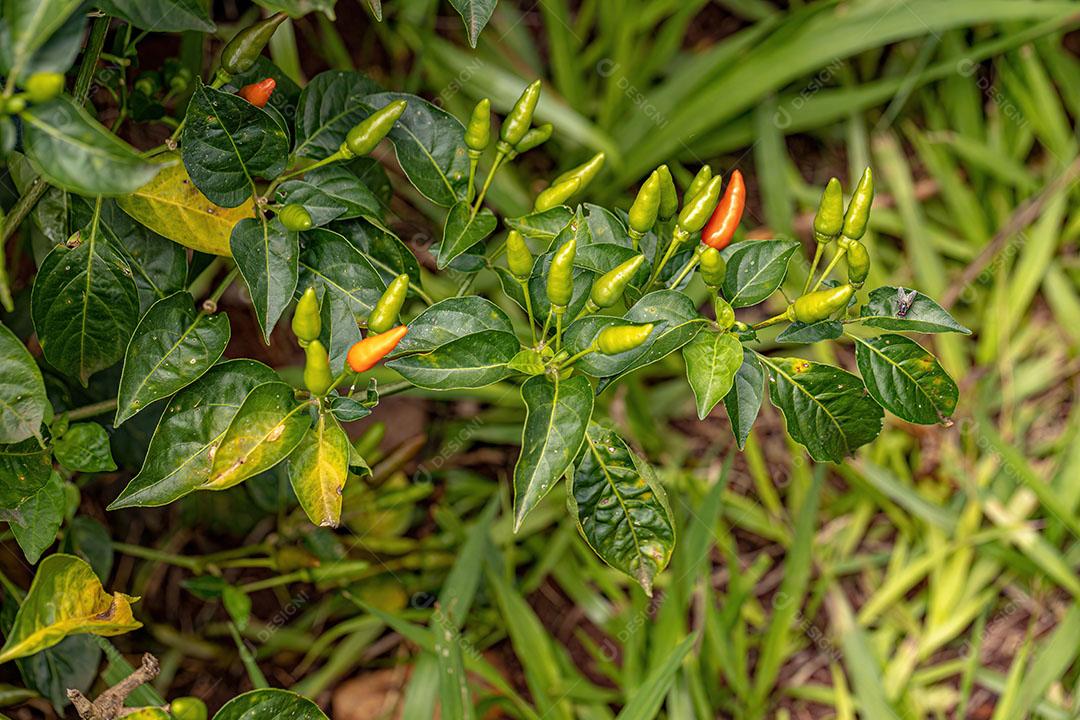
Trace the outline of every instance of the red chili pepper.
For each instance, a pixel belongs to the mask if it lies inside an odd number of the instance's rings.
[[[702,233],[702,242],[718,250],[725,248],[733,238],[742,216],[744,210],[746,198],[746,189],[742,175],[739,170],[734,170],[726,190]]]
[[[272,78],[267,78],[260,81],[244,86],[239,90],[238,95],[257,107],[265,107],[271,95],[276,87],[276,81]]]
[[[347,361],[353,372],[360,373],[367,371],[373,367],[395,348],[405,335],[408,329],[406,325],[401,325],[382,333],[370,335],[352,346],[347,355]]]

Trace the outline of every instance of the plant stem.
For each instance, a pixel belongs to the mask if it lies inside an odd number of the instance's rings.
[[[802,292],[804,295],[808,292],[812,281],[824,252],[825,243],[817,242],[816,247],[815,254],[808,274]]]
[[[673,280],[668,286],[669,289],[676,289],[684,279],[696,266],[699,262],[702,254],[706,246],[702,244],[698,246],[690,260],[684,266]]]
[[[88,96],[89,90],[97,63],[104,45],[106,35],[111,18],[107,16],[102,16],[95,19],[91,29],[87,45],[78,73],[73,96],[77,104],[83,104]]]
[[[558,366],[561,369],[570,366],[578,360],[586,355],[596,351],[598,347],[594,344],[584,350],[572,356]]]
[[[470,164],[468,178],[466,201],[471,203],[473,201],[475,193],[475,186],[476,172],[478,168],[480,153],[475,153],[470,150]]]
[[[814,285],[811,291],[813,292],[817,291],[823,282],[830,274],[839,262],[845,255],[847,251],[846,246],[841,246],[830,262],[826,267],[821,276]]]
[[[233,267],[209,297],[204,302],[204,307],[208,304],[215,306],[222,296],[235,280],[239,273],[239,267],[235,265]]]
[[[423,289],[419,284],[410,282],[409,288],[418,295],[417,296],[427,305],[431,306],[434,302],[430,295],[425,291]]]
[[[200,558],[184,556],[166,552],[155,549],[121,542],[113,541],[112,545],[114,550],[129,556],[159,562],[184,568],[196,573],[201,573],[205,565]]]
[[[218,256],[214,258],[187,287],[187,292],[195,298],[198,298],[207,292],[214,278],[225,265],[227,258]]]
[[[379,390],[378,393],[380,398],[392,396],[411,389],[413,385],[407,381],[401,381],[401,382],[390,384]]]
[[[534,347],[538,344],[535,329],[535,321],[528,284],[528,280],[519,280],[523,293],[528,320],[532,343]]]
[[[659,278],[664,268],[677,251],[678,248],[689,234],[683,232],[677,225],[672,234],[672,238],[661,260],[654,269],[645,289],[646,293],[654,285]]]
[[[114,411],[117,406],[117,399],[113,398],[95,403],[86,405],[72,410],[67,413],[69,421],[74,421],[88,419]]]
[[[550,326],[552,315],[552,311],[549,307],[549,312],[545,321],[540,337],[542,342],[546,342],[548,333]]]
[[[785,322],[790,320],[785,312],[763,321],[752,326],[753,331]]]
[[[556,326],[555,335],[555,352],[557,353],[561,350],[562,330],[562,322],[565,312],[565,308],[561,308],[555,311],[555,322]]]
[[[488,173],[484,183],[474,205],[470,216],[470,220],[475,217],[482,205],[483,201],[496,173],[506,156],[506,153],[499,151],[496,155],[493,163]]]

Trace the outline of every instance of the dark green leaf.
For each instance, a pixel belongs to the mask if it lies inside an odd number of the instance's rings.
[[[419,264],[410,249],[396,236],[364,219],[355,219],[347,221],[334,223],[331,229],[340,233],[358,250],[363,253],[387,285],[400,274],[408,274],[411,282],[419,285],[421,278]]]
[[[208,14],[204,5],[200,0],[97,0],[96,4],[108,14],[120,17],[138,28],[154,32],[176,32],[187,31],[214,32],[215,25]]]
[[[770,400],[783,412],[788,432],[792,438],[804,445],[815,460],[839,463],[861,446],[873,440],[882,430],[883,409],[868,396],[861,380],[856,376],[838,368],[797,358],[772,358],[759,355],[769,374]]]
[[[346,212],[346,204],[327,193],[320,187],[306,180],[288,180],[277,188],[278,201],[281,205],[290,204],[300,204],[308,211],[314,228],[327,224]]]
[[[798,344],[809,344],[839,338],[843,333],[843,324],[836,320],[823,320],[818,322],[810,324],[794,322],[787,327],[775,338],[778,343]]]
[[[518,352],[520,345],[514,334],[497,331],[486,331],[468,335],[443,345],[427,353],[413,354],[390,361],[387,366],[396,371],[414,385],[429,389],[444,390],[481,387],[492,384],[513,374],[508,364]]]
[[[324,227],[303,233],[304,246],[299,261],[299,287],[324,289],[324,302],[328,295],[342,302],[352,312],[355,323],[365,323],[369,314],[386,288],[386,284],[366,257],[343,236]]]
[[[897,288],[890,286],[876,288],[870,294],[867,303],[861,308],[859,320],[864,324],[888,330],[927,333],[957,332],[970,335],[970,330],[960,324],[945,310],[928,296],[918,292],[905,317],[898,317]]]
[[[0,445],[0,512],[4,508],[13,508],[48,482],[52,473],[51,452],[50,448],[44,447],[35,439],[29,439],[19,443],[8,445]]]
[[[181,154],[184,165],[193,183],[210,201],[227,208],[237,207],[256,194],[255,177],[274,178],[285,169],[289,151],[289,138],[269,114],[236,95],[217,90],[199,82],[186,110],[186,120],[181,141]]]
[[[113,364],[122,358],[139,316],[139,298],[132,271],[121,251],[93,223],[81,232],[77,246],[57,245],[45,259],[35,280],[32,292],[32,317],[45,357],[54,367],[86,384],[90,375]]]
[[[348,350],[362,338],[357,318],[350,308],[350,302],[346,297],[324,290],[320,309],[321,325],[320,339],[328,351],[332,373],[338,374],[344,369]]]
[[[256,387],[245,399],[216,448],[209,480],[203,487],[207,489],[222,490],[233,486],[272,467],[286,458],[302,439],[311,423],[307,405],[296,401],[293,388],[279,380]]]
[[[896,334],[885,334],[868,340],[855,336],[857,364],[870,393],[878,403],[897,416],[910,422],[924,424],[951,424],[949,417],[955,409],[958,398],[958,388],[933,355],[912,340]]]
[[[760,410],[765,391],[765,374],[761,364],[754,352],[744,348],[742,363],[735,375],[731,390],[724,398],[725,408],[728,414],[730,424],[739,448],[743,448]]]
[[[756,304],[768,298],[779,286],[785,277],[789,260],[793,254],[800,246],[798,242],[785,240],[753,240],[734,244],[726,255],[727,267],[723,289],[724,296],[734,308],[744,307]]]
[[[304,175],[304,181],[313,185],[336,202],[344,205],[345,209],[339,218],[346,219],[358,217],[366,217],[380,220],[386,213],[388,208],[359,177],[342,164],[335,164],[316,169]]]
[[[108,434],[102,426],[96,423],[77,423],[69,426],[63,435],[54,440],[54,455],[59,463],[70,470],[82,472],[103,472],[115,470],[117,467],[112,457]]]
[[[226,703],[214,716],[213,720],[327,720],[326,715],[312,702],[292,692],[276,689],[262,689],[244,693]]]
[[[302,90],[296,117],[296,156],[314,159],[322,159],[336,152],[344,141],[349,131],[371,113],[364,104],[367,96],[380,91],[378,85],[364,75],[349,71],[330,70],[315,76]]]
[[[81,4],[81,0],[10,0],[4,3],[0,31],[3,40],[0,44],[0,73],[6,76],[19,76],[28,70],[41,69],[29,67],[37,50],[47,44],[51,37],[61,29],[77,11]],[[52,68],[61,71],[67,68]]]
[[[212,452],[218,445],[244,400],[256,386],[277,380],[277,374],[261,363],[249,360],[231,360],[218,365],[176,395],[167,405],[149,446],[142,469],[109,508],[158,506],[167,504],[197,489],[209,480],[213,457]]]
[[[465,26],[470,46],[475,48],[480,33],[488,22],[495,8],[497,0],[451,0],[451,3],[461,16]]]
[[[0,323],[0,444],[16,443],[32,437],[40,437],[40,427],[50,406],[41,373],[32,356],[16,335]]]
[[[497,221],[493,213],[485,207],[474,216],[469,202],[462,200],[454,204],[448,213],[444,227],[443,239],[439,246],[437,261],[438,268],[443,269],[454,259],[489,236],[497,226]]]
[[[246,218],[235,225],[230,238],[230,246],[233,257],[249,289],[256,315],[263,332],[264,339],[268,345],[270,334],[292,299],[297,286],[299,245],[297,232],[287,231],[278,219],[267,221],[254,218]]]
[[[331,395],[325,400],[329,410],[339,422],[354,422],[368,416],[372,413],[373,405],[353,397],[348,397],[340,395]]]
[[[342,496],[348,472],[351,446],[348,437],[335,418],[326,412],[320,412],[317,421],[308,429],[289,459],[289,479],[301,506],[312,523],[318,526],[337,527],[340,521],[342,504]]]
[[[119,139],[89,115],[85,109],[66,96],[61,96],[45,104],[32,106],[23,113],[23,142],[27,155],[53,185],[86,195],[117,195],[132,192],[151,180],[162,166],[146,161],[131,147]]]
[[[625,221],[614,213],[603,207],[587,203],[582,206],[589,229],[592,243],[601,244],[613,244],[632,249],[633,242],[629,235]]]
[[[593,389],[587,378],[581,375],[575,375],[563,381],[542,375],[529,378],[522,386],[521,393],[527,414],[522,436],[522,449],[514,470],[514,528],[519,529],[526,515],[554,486],[566,471],[570,469],[583,443],[593,407]]]
[[[743,349],[737,338],[727,332],[705,331],[698,333],[696,337],[682,349],[688,380],[695,395],[699,419],[704,419],[712,410],[729,392],[733,385],[735,375],[743,362]]]
[[[208,315],[195,309],[192,297],[186,292],[178,292],[154,304],[141,319],[128,346],[118,392],[118,405],[114,424],[118,426],[153,402],[172,395],[206,373],[220,358],[230,338],[230,326],[227,313]]]
[[[18,667],[26,685],[46,697],[60,714],[70,702],[67,696],[67,690],[72,687],[86,694],[97,677],[102,651],[96,639],[89,636],[78,635],[69,637],[52,647],[15,662]]]
[[[83,515],[79,515],[72,519],[65,531],[61,551],[65,553],[77,555],[89,563],[100,580],[104,583],[108,580],[113,564],[113,549],[112,540],[106,527],[93,518]]]
[[[440,206],[449,207],[464,197],[467,189],[468,158],[464,138],[464,127],[455,117],[417,96],[399,93],[381,93],[364,98],[364,103],[373,111],[399,100],[407,100],[407,108],[389,133],[399,163],[413,185],[427,198]]]
[[[557,206],[547,210],[513,218],[506,218],[505,222],[507,226],[518,231],[526,238],[542,241],[545,248],[564,229],[575,214],[566,206]]]
[[[43,552],[53,544],[64,517],[66,500],[62,478],[56,472],[52,472],[47,482],[25,496],[19,504],[11,508],[6,508],[0,513],[0,517],[9,523],[9,527],[29,563],[36,564]]]
[[[589,423],[585,451],[567,486],[568,507],[577,521],[579,530],[593,549],[605,562],[635,579],[651,597],[653,578],[668,565],[675,542],[674,523],[664,490],[659,484],[651,467],[633,454],[615,433],[594,423]]]
[[[409,331],[390,357],[397,357],[408,353],[429,352],[460,338],[487,331],[513,334],[513,326],[506,314],[495,304],[478,296],[450,297],[427,308],[409,324]]]

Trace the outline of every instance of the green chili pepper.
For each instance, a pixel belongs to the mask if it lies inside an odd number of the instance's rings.
[[[572,237],[553,254],[548,271],[547,284],[547,293],[550,304],[557,308],[565,308],[571,300],[573,291],[573,265],[576,253],[577,237]]]
[[[314,225],[310,214],[305,207],[297,203],[289,203],[282,208],[278,213],[278,217],[283,225],[287,230],[297,232],[309,230]]]
[[[225,46],[222,51],[220,65],[223,70],[231,75],[243,73],[253,66],[279,25],[287,19],[287,15],[283,13],[277,13],[269,17],[239,31]]]
[[[726,263],[719,250],[706,246],[700,256],[700,267],[702,279],[708,286],[716,288],[723,286],[726,270]]]
[[[510,153],[508,153],[508,159],[513,159],[520,155],[541,145],[551,138],[553,131],[553,126],[550,122],[530,129],[525,135],[520,142],[515,145]]]
[[[844,237],[850,240],[859,240],[865,233],[867,227],[874,195],[874,187],[872,169],[867,167],[849,202],[844,218],[842,232]]]
[[[540,193],[535,200],[533,210],[535,212],[541,212],[563,204],[563,203],[582,188],[582,181],[578,178],[570,178],[560,183],[554,184]]]
[[[31,75],[27,80],[24,87],[27,96],[30,101],[38,104],[47,102],[62,93],[65,85],[65,78],[62,73],[54,72],[39,72]]]
[[[871,263],[869,254],[867,248],[862,242],[856,240],[849,243],[847,246],[846,258],[848,270],[848,278],[850,283],[856,288],[862,287],[868,275]]]
[[[656,223],[660,207],[662,183],[659,175],[655,170],[642,185],[629,211],[629,224],[631,233],[637,234],[639,237],[650,231]]]
[[[369,316],[367,324],[369,331],[377,334],[386,332],[397,324],[400,311],[404,304],[409,287],[410,280],[408,274],[400,274],[391,282],[378,301]]]
[[[582,188],[586,186],[598,175],[604,164],[606,157],[605,153],[601,152],[596,154],[586,162],[559,175],[552,183],[554,185],[576,178],[580,180]]]
[[[149,97],[155,95],[160,89],[160,83],[159,74],[155,72],[144,73],[135,81],[134,86],[135,91],[145,96]]]
[[[487,147],[490,141],[490,102],[489,98],[483,98],[475,105],[465,135],[465,141],[471,153],[482,153]]]
[[[374,112],[350,130],[339,151],[347,157],[368,155],[390,131],[394,124],[406,109],[407,103],[404,99],[390,103]]]
[[[712,168],[706,164],[701,167],[683,196],[683,202],[687,203],[694,199],[713,177]]]
[[[318,297],[313,287],[308,287],[302,295],[296,306],[292,320],[292,329],[295,335],[302,345],[315,340],[319,337],[321,330],[321,321]]]
[[[590,299],[599,308],[607,308],[618,302],[622,297],[626,287],[638,271],[645,259],[644,255],[639,254],[622,263],[596,280],[592,286]]]
[[[846,307],[854,292],[853,285],[845,284],[836,287],[823,289],[801,296],[790,305],[786,314],[789,320],[810,324],[827,319],[842,308]]]
[[[10,115],[14,115],[20,113],[25,109],[27,104],[25,97],[16,95],[8,98],[5,103],[1,98],[0,100],[3,104],[3,108],[2,112]]]
[[[303,376],[305,385],[312,394],[318,397],[324,396],[333,384],[333,377],[329,364],[329,357],[326,349],[319,340],[312,340],[305,348],[306,361]]]
[[[509,230],[506,243],[508,266],[512,275],[519,280],[524,281],[531,277],[534,260],[532,254],[523,236],[516,230]]]
[[[602,354],[613,355],[632,350],[642,345],[652,332],[654,325],[651,323],[643,325],[625,325],[609,327],[600,332],[596,341],[596,347]]]
[[[735,314],[734,310],[729,303],[718,295],[714,295],[714,308],[717,325],[724,330],[730,329],[735,323]]]
[[[710,179],[694,197],[688,202],[684,206],[678,217],[677,224],[684,232],[690,234],[700,231],[709,220],[718,202],[722,185],[722,177],[717,176]]]
[[[830,179],[822,195],[813,225],[815,238],[818,243],[828,243],[837,237],[843,228],[844,214],[843,192],[840,181],[835,177]]]
[[[208,716],[207,708],[205,704],[201,699],[191,696],[186,696],[175,699],[169,703],[168,711],[175,720],[206,720]]]
[[[665,221],[671,218],[678,212],[679,206],[679,201],[677,191],[670,170],[665,163],[657,168],[656,172],[658,173],[661,183],[661,192],[659,210],[658,215],[660,220]]]
[[[541,81],[537,80],[526,87],[505,119],[500,130],[500,137],[505,146],[504,152],[508,152],[524,138],[531,125],[533,116],[541,91]]]

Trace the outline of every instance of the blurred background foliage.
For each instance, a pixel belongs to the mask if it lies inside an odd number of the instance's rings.
[[[975,335],[928,337],[963,391],[952,427],[917,428],[892,418],[882,436],[845,466],[815,465],[785,434],[775,410],[755,429],[744,454],[737,453],[723,411],[698,424],[678,356],[634,376],[609,401],[622,433],[657,462],[680,521],[676,554],[653,599],[592,555],[554,494],[513,537],[504,493],[521,414],[512,388],[386,401],[389,432],[373,427],[361,441],[377,446],[374,478],[350,483],[344,534],[283,522],[272,545],[295,543],[293,586],[259,575],[259,563],[225,560],[225,577],[256,600],[239,656],[217,606],[186,608],[180,585],[207,568],[161,554],[213,550],[165,512],[145,525],[109,514],[108,522],[126,527],[116,573],[138,595],[155,585],[174,589],[145,604],[152,647],[164,661],[158,690],[174,687],[211,697],[247,685],[255,663],[273,685],[290,686],[332,705],[335,718],[430,718],[439,704],[445,717],[619,718],[1080,718],[1080,384],[1080,203],[1077,119],[1080,114],[1080,3],[1054,0],[889,0],[782,2],[767,0],[501,0],[474,51],[451,5],[430,0],[386,0],[380,24],[358,0],[341,0],[334,21],[316,13],[284,26],[270,46],[274,61],[297,80],[327,68],[358,69],[389,87],[434,98],[460,118],[483,96],[503,113],[532,78],[545,79],[538,121],[555,123],[555,139],[496,180],[491,202],[506,216],[523,212],[545,179],[602,149],[609,161],[589,200],[628,206],[637,182],[661,161],[670,163],[681,186],[706,162],[725,174],[739,167],[751,183],[752,210],[744,226],[754,237],[793,236],[810,246],[809,223],[822,186],[834,174],[850,189],[864,165],[874,166],[880,187],[868,240],[876,264],[867,287],[896,283],[938,296]],[[187,500],[182,511],[219,534],[266,541],[260,513],[282,511],[281,477],[272,474],[244,489]],[[418,246],[439,233],[434,212],[393,176],[395,230]],[[790,352],[852,367],[850,348],[821,345]],[[336,576],[304,565],[348,559]],[[474,709],[458,701],[463,668]],[[266,567],[285,568],[279,549]],[[235,13],[238,28],[258,10]]]

